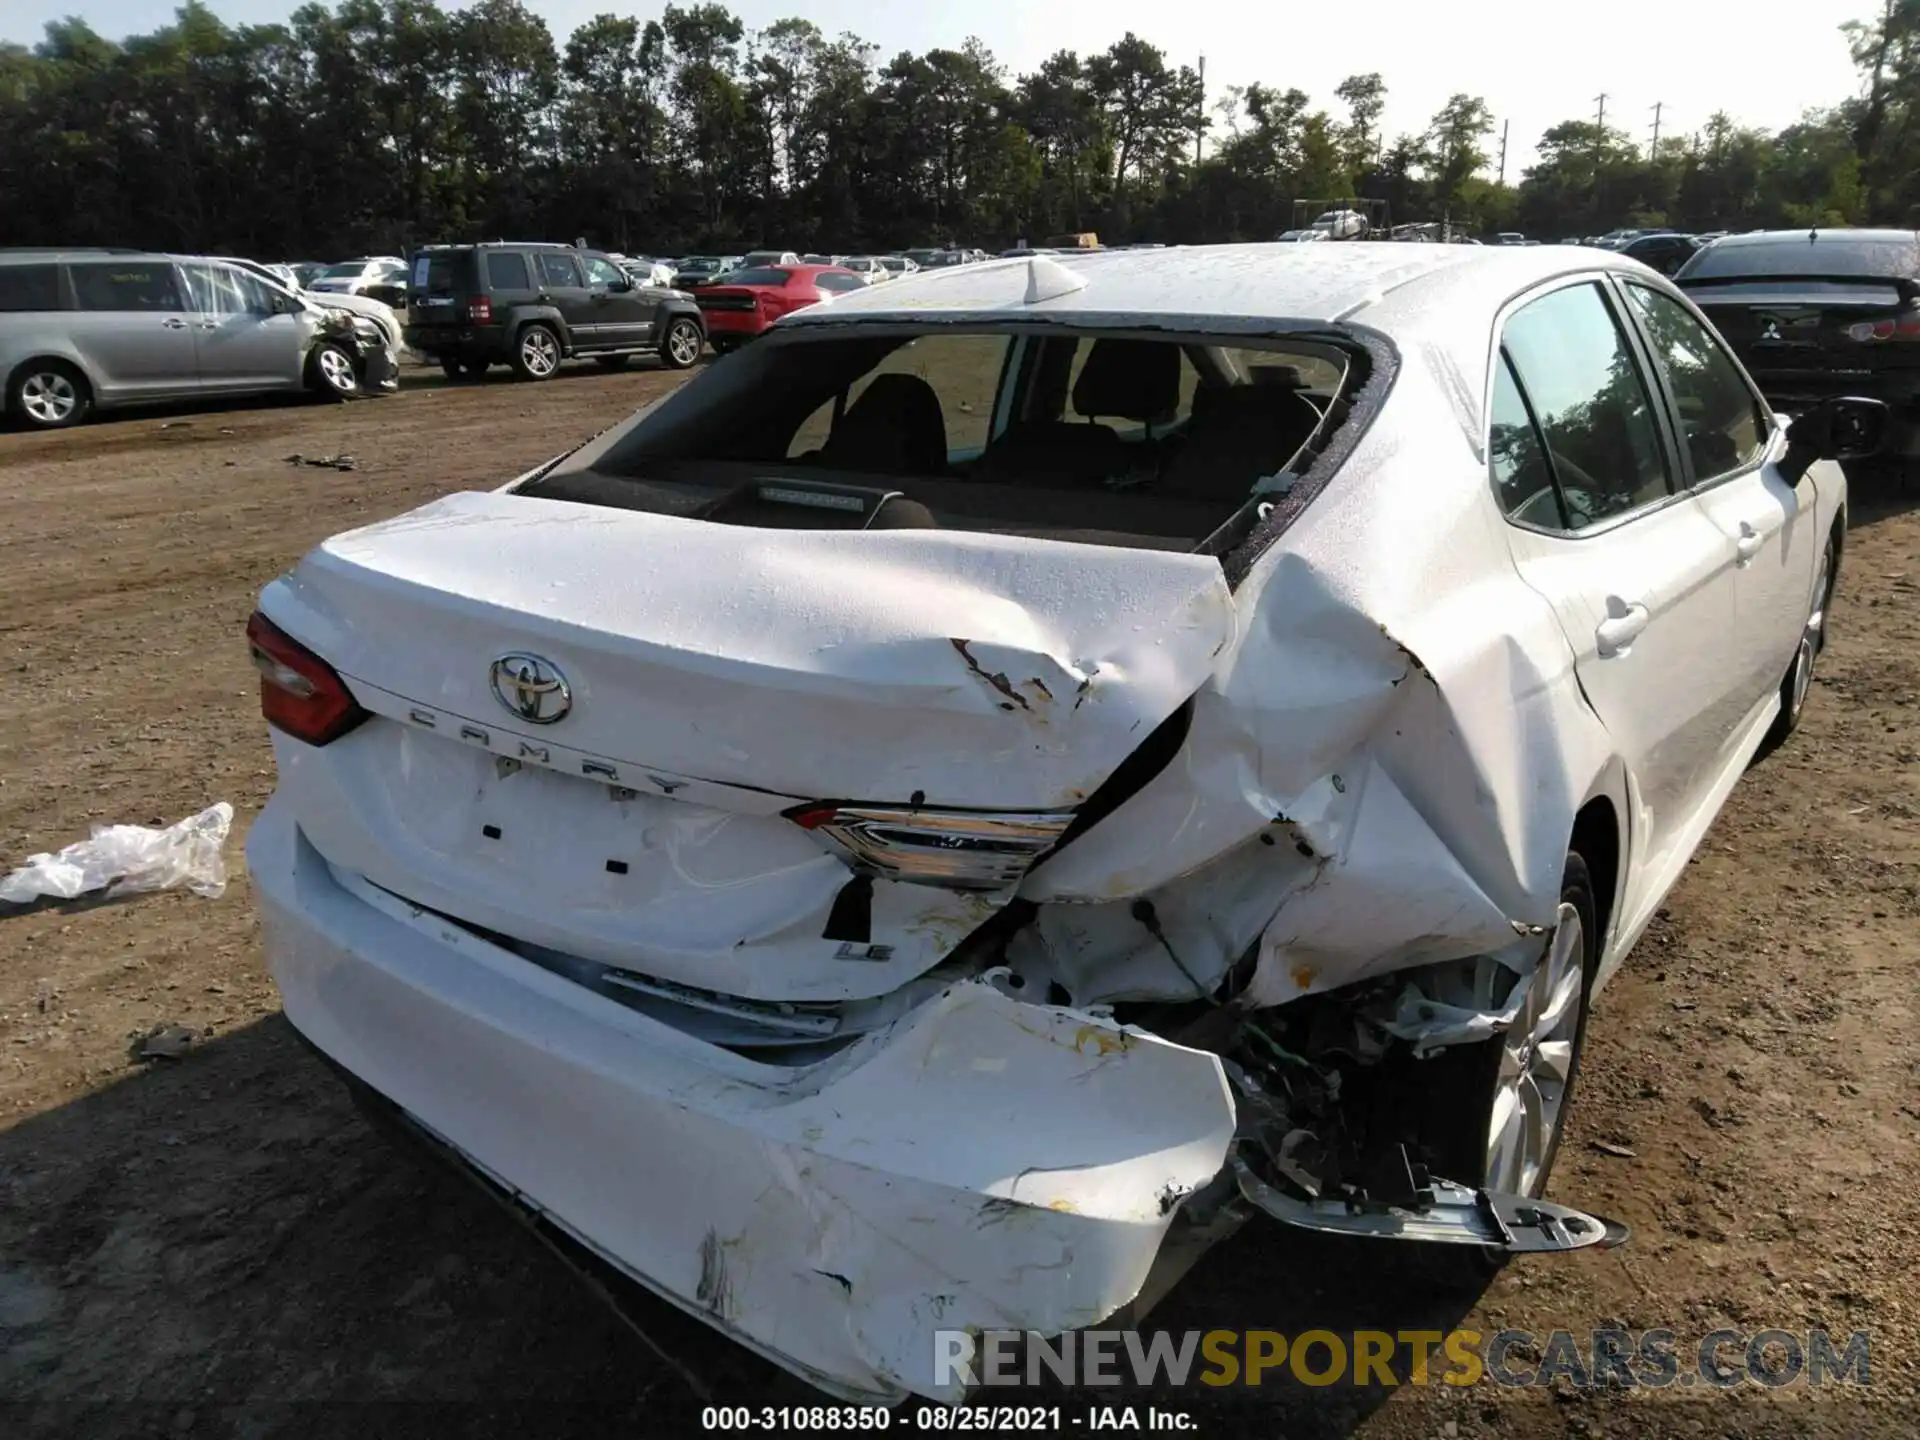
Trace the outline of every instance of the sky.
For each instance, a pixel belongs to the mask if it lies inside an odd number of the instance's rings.
[[[1645,141],[1661,103],[1661,134],[1692,132],[1719,108],[1743,123],[1775,129],[1858,91],[1840,24],[1878,11],[1876,0],[1803,0],[1759,11],[1698,0],[1609,0],[1600,6],[1559,0],[1374,0],[1365,4],[1280,4],[1270,0],[979,0],[951,6],[883,0],[731,0],[730,8],[753,29],[799,14],[830,34],[850,31],[880,46],[882,60],[902,51],[956,46],[977,35],[1014,74],[1031,70],[1059,49],[1098,52],[1130,30],[1166,51],[1171,63],[1197,64],[1204,55],[1209,103],[1229,86],[1254,82],[1306,91],[1317,104],[1335,108],[1333,89],[1349,73],[1379,71],[1388,85],[1387,132],[1418,131],[1455,91],[1485,97],[1497,121],[1489,151],[1498,152],[1500,124],[1509,126],[1506,179],[1517,180],[1543,130],[1565,119],[1593,119],[1604,91],[1607,121]],[[48,20],[75,13],[109,38],[153,30],[171,19],[174,0],[0,0],[0,40],[34,43]],[[607,10],[653,19],[665,4],[622,4],[615,0],[526,0],[562,43],[574,25]],[[295,6],[288,0],[207,0],[211,8],[232,25],[283,19]]]

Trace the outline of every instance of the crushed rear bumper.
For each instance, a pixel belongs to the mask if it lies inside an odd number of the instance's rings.
[[[269,960],[290,1020],[309,1042],[523,1205],[662,1297],[824,1390],[848,1399],[892,1403],[909,1394],[958,1399],[935,1381],[936,1332],[974,1328],[1060,1332],[1099,1323],[1141,1290],[1180,1202],[1223,1170],[1236,1112],[1220,1060],[1087,1013],[1021,1002],[980,981],[961,982],[890,1027],[815,1065],[790,1070],[749,1061],[605,1000],[329,867],[276,800],[250,832],[247,861],[261,902]]]

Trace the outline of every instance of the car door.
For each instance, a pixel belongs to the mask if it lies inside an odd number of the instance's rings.
[[[592,301],[577,259],[571,251],[536,251],[533,256],[538,303],[554,306],[569,330],[572,348],[577,351],[606,348],[602,336],[603,321]]]
[[[102,401],[110,403],[184,396],[196,393],[200,382],[194,340],[181,279],[173,263],[163,259],[127,257],[72,262],[67,266],[76,308],[63,317]]]
[[[653,327],[653,314],[660,293],[643,287],[609,258],[586,254],[580,258],[585,270],[591,305],[596,312],[600,346],[607,348],[638,348],[650,340]]]
[[[1784,431],[1713,331],[1679,300],[1651,286],[1623,279],[1628,312],[1642,333],[1680,444],[1686,483],[1735,551],[1735,635],[1746,697],[1756,705],[1777,690],[1792,660],[1811,605],[1815,573],[1825,537],[1818,533],[1816,484],[1809,474],[1790,484],[1777,467],[1787,448]]]
[[[1739,690],[1730,641],[1734,630],[1733,547],[1695,499],[1678,484],[1671,436],[1606,282],[1593,275],[1536,294],[1509,312],[1502,325],[1491,394],[1490,455],[1514,561],[1523,579],[1554,606],[1571,647],[1579,685],[1627,764],[1641,860],[1654,863],[1691,843],[1729,742],[1731,697]]]
[[[296,389],[303,384],[308,322],[298,308],[274,300],[280,293],[257,278],[229,266],[208,262],[188,262],[181,266],[194,312],[192,319],[202,387],[211,391]]]

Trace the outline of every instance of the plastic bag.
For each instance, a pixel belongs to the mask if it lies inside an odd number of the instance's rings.
[[[91,838],[68,846],[56,854],[39,853],[0,880],[0,902],[26,904],[42,897],[69,899],[103,889],[116,896],[161,890],[184,884],[197,895],[217,899],[225,890],[226,874],[222,851],[234,814],[231,804],[222,801],[165,829],[131,825],[93,826]]]

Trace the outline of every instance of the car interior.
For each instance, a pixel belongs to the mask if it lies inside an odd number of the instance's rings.
[[[732,374],[720,370],[661,405],[644,424],[588,448],[520,493],[685,515],[720,523],[786,528],[946,528],[1178,551],[1201,548],[1265,497],[1278,499],[1346,416],[1364,367],[1359,355],[1321,337],[1272,344],[1084,333],[1002,332],[879,335],[799,341],[742,352]]]

